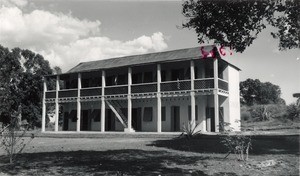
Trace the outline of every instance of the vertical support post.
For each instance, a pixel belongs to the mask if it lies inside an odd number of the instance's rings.
[[[106,84],[105,77],[105,70],[102,70],[102,80],[101,95],[101,132],[105,132],[105,88]]]
[[[45,77],[43,77],[43,93],[42,108],[42,132],[45,132],[46,118],[46,97],[47,85],[47,81]]]
[[[162,114],[161,111],[162,107],[161,109],[161,86],[160,88],[161,84],[161,65],[159,64],[157,64],[157,131],[158,133],[162,132],[162,128],[161,115]]]
[[[78,89],[77,98],[77,122],[76,131],[79,132],[80,132],[81,120],[81,105],[80,98],[81,82],[81,73],[78,73],[78,86],[76,87],[78,87],[77,91]]]
[[[128,106],[127,111],[128,109],[127,117],[128,115],[127,119],[128,117],[127,125],[127,129],[125,129],[125,132],[133,132],[132,125],[132,104],[131,93],[132,77],[132,69],[130,66],[128,69],[128,97],[127,95]]]
[[[215,122],[215,132],[219,132],[219,105],[218,88],[218,59],[216,58],[213,59],[214,75],[214,106]]]
[[[195,102],[195,98],[194,83],[195,77],[194,64],[194,60],[191,60],[190,63],[190,69],[191,85],[190,97],[191,99],[191,116],[192,128],[194,128],[196,123],[196,119],[195,117],[196,115],[196,111],[195,106],[196,108]]]
[[[59,83],[60,79],[60,77],[58,74],[56,77],[56,91],[55,106],[55,132],[59,131],[58,130],[58,126],[59,114],[59,103],[58,99],[59,97],[58,95],[60,87]]]

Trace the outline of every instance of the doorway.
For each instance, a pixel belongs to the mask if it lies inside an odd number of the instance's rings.
[[[115,131],[115,117],[112,110],[110,109],[106,109],[105,114],[105,131]]]
[[[142,131],[142,124],[141,117],[142,113],[140,112],[142,112],[142,108],[133,108],[132,111],[132,126],[135,130],[136,131]]]
[[[89,129],[89,111],[87,110],[82,110],[81,126],[81,131],[88,131]]]
[[[171,109],[171,131],[174,132],[180,131],[180,106],[172,106]]]
[[[207,107],[206,110],[206,122],[207,132],[214,132],[216,131],[215,126],[215,118],[214,107]],[[222,131],[224,131],[224,109],[225,108],[221,107],[219,109],[219,123],[218,125],[220,133]]]
[[[69,116],[68,118],[69,114],[68,112],[64,112],[63,126],[63,131],[67,131],[68,130]]]

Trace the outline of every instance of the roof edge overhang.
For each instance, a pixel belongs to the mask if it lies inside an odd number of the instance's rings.
[[[87,62],[81,62],[67,72],[58,74],[48,75],[43,76],[46,77],[52,77],[64,75],[68,75],[82,73],[94,72],[104,70],[119,68],[133,66],[133,67],[138,66],[156,64],[166,63],[170,62],[181,61],[193,60],[202,59],[203,57],[203,55],[196,57],[188,57],[171,60],[160,61],[143,63],[137,64],[128,65],[120,66],[105,68],[93,69],[81,71],[69,72],[69,71],[78,66],[84,63],[89,63]],[[133,56],[138,56],[149,55],[157,53],[164,53],[169,52],[176,51],[178,50],[168,50],[170,51],[157,52],[144,54],[136,55],[124,56],[122,57],[110,58],[106,60],[120,59]],[[241,71],[241,69],[225,60],[221,58],[221,57],[218,50],[217,51],[217,59],[221,60],[222,61],[236,69],[236,70]],[[217,47],[214,45],[207,45],[203,47],[212,47],[213,49]],[[208,57],[205,59],[213,59],[212,57]],[[88,61],[91,62],[96,62],[100,60],[95,60],[97,61]],[[203,46],[198,46],[200,47],[193,47],[196,48],[200,48]],[[185,50],[183,49],[177,49],[180,50]],[[184,49],[188,49],[190,48],[186,48]]]

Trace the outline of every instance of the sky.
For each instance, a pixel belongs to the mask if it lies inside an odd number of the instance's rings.
[[[19,47],[23,49],[29,49],[43,55],[50,63],[52,67],[59,66],[65,72],[79,63],[94,60],[106,59],[114,57],[163,51],[194,47],[200,46],[197,42],[197,36],[194,30],[184,29],[180,28],[181,24],[186,21],[182,14],[182,0],[155,1],[149,0],[145,1],[137,0],[113,0],[109,1],[91,0],[0,0],[0,44],[9,48]],[[258,79],[263,82],[270,82],[280,86],[282,91],[282,98],[286,100],[287,104],[294,102],[296,99],[292,97],[293,93],[300,92],[300,50],[298,49],[283,51],[278,51],[278,41],[272,38],[269,32],[273,30],[270,26],[266,28],[246,51],[242,53],[233,53],[224,57],[225,60],[235,65],[241,69],[240,76],[241,82],[249,78],[254,79]]]

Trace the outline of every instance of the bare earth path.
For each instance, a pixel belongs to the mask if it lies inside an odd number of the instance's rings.
[[[15,165],[11,166],[7,164],[7,159],[1,149],[0,152],[0,175],[252,175],[299,175],[299,145],[290,141],[278,141],[266,144],[271,150],[253,150],[248,162],[237,161],[234,155],[230,155],[227,159],[224,159],[225,153],[219,150],[220,146],[219,142],[215,140],[199,139],[191,139],[193,140],[181,139],[129,138],[54,138],[37,137],[30,143],[19,157]],[[274,160],[276,165],[263,167],[259,164],[268,160]],[[285,149],[284,145],[289,146]],[[257,147],[254,144],[253,148]],[[263,145],[261,147],[267,147]]]

